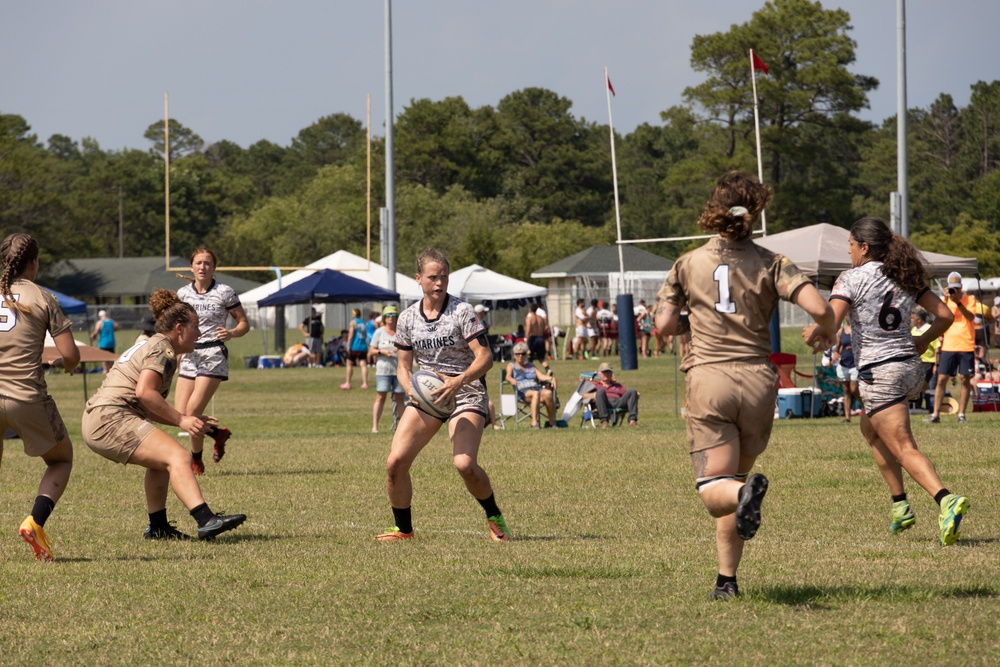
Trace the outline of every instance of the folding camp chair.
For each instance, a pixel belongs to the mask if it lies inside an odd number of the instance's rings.
[[[768,358],[777,367],[779,375],[779,388],[796,388],[796,383],[795,378],[800,377],[812,380],[815,376],[808,374],[802,373],[796,370],[797,357],[793,354],[777,352],[771,354]]]
[[[500,386],[500,414],[498,418],[499,425],[505,430],[507,420],[514,419],[514,428],[519,428],[520,423],[526,419],[530,421],[531,416],[530,411],[530,405],[518,399],[516,389],[501,375]]]

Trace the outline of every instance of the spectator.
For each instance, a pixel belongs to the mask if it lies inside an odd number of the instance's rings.
[[[611,343],[610,330],[614,316],[611,310],[608,309],[606,303],[602,303],[600,308],[596,311],[595,316],[599,336],[599,340],[597,352],[602,356],[609,355],[611,348]]]
[[[917,402],[916,407],[920,407],[923,401],[927,401],[926,393],[935,374],[938,350],[940,346],[940,339],[935,338],[920,356],[924,377],[924,382],[921,388],[921,395]],[[932,326],[927,322],[928,314],[924,308],[917,306],[911,313],[911,337],[918,338]],[[932,409],[929,404],[927,409]]]
[[[596,299],[592,299],[590,306],[586,310],[586,314],[588,319],[587,330],[588,345],[590,354],[590,359],[594,360],[598,360],[598,352],[599,340],[598,325],[596,317],[596,313],[600,308],[600,301]]]
[[[491,325],[486,315],[490,310],[490,309],[482,304],[476,304],[474,307],[474,311],[481,322],[486,331],[486,335],[488,336]]]
[[[991,318],[994,323],[993,340],[993,347],[995,348],[1000,347],[1000,326],[996,325],[1000,322],[1000,296],[996,296],[994,299],[994,304],[991,310]]]
[[[359,364],[362,374],[362,389],[368,389],[368,367],[367,363],[368,345],[365,322],[361,318],[361,311],[356,308],[351,310],[353,317],[348,330],[348,349],[345,382],[339,387],[344,390],[350,390],[352,386],[353,364]]]
[[[586,301],[582,298],[578,298],[574,312],[575,324],[575,335],[569,347],[569,356],[577,359],[581,359],[588,355],[586,348],[588,322],[589,322],[585,307]]]
[[[948,274],[945,298],[945,304],[954,316],[954,321],[944,334],[942,340],[933,414],[927,421],[931,423],[940,423],[940,410],[948,381],[957,374],[960,378],[961,386],[957,418],[959,423],[966,423],[966,410],[971,393],[972,377],[975,372],[975,336],[974,321],[977,304],[975,296],[963,294],[962,277],[957,271]]]
[[[111,318],[104,309],[98,312],[98,319],[93,330],[89,336],[92,341],[97,340],[100,349],[114,354],[116,345],[115,334],[113,333],[119,329],[118,323]],[[103,370],[106,374],[110,369],[114,362],[108,361],[102,362]]]
[[[304,344],[294,344],[287,349],[282,359],[282,367],[296,367],[311,366],[310,361],[311,355],[308,347]]]
[[[635,309],[635,315],[640,339],[639,344],[639,350],[641,355],[647,357],[651,356],[650,347],[650,342],[653,326],[652,316],[646,306],[645,302],[641,300],[639,304]]]
[[[392,430],[395,430],[398,419],[404,410],[406,393],[397,378],[398,357],[395,345],[396,325],[398,318],[398,310],[396,305],[388,305],[383,308],[382,319],[383,326],[377,329],[370,342],[371,351],[376,359],[376,394],[373,411],[372,433],[378,433],[378,423],[381,417],[388,393],[393,393],[393,411]]]
[[[305,337],[305,346],[309,352],[309,367],[319,367],[323,343],[323,337],[325,329],[323,323],[322,318],[315,308],[311,308],[311,314],[298,327]]]
[[[346,365],[348,353],[349,339],[349,331],[346,329],[342,329],[339,337],[335,338],[331,337],[327,342],[326,349],[323,361],[324,365],[341,366]]]
[[[627,407],[628,413],[628,426],[633,427],[638,427],[638,393],[633,389],[627,389],[614,379],[613,370],[610,364],[606,362],[599,365],[595,401],[600,422],[600,428],[607,428],[612,411],[623,406]]]
[[[527,338],[527,344],[531,361],[545,361],[547,357],[546,350],[546,331],[548,328],[548,323],[544,315],[538,315],[539,311],[543,312],[537,304],[532,304],[526,317],[525,322],[525,330]]]
[[[557,337],[556,332],[559,331],[558,328],[552,327],[547,317],[546,311],[540,307],[539,307],[536,313],[539,317],[545,320],[546,324],[545,330],[543,332],[546,360],[551,360],[555,359],[556,351],[552,349],[553,339]]]
[[[505,373],[505,379],[516,389],[518,400],[529,404],[531,417],[531,428],[539,428],[540,405],[545,404],[548,420],[548,427],[552,428],[556,426],[554,394],[556,383],[554,376],[538,372],[529,358],[529,349],[527,343],[519,342],[513,348],[514,361],[508,364]]]
[[[856,366],[851,336],[851,330],[849,322],[845,320],[839,334],[834,356],[834,360],[838,362],[836,368],[837,377],[843,389],[844,423],[850,424],[855,395],[860,400],[858,389],[859,372]]]

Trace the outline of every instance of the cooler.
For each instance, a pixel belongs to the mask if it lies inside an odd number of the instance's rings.
[[[822,395],[818,390],[815,394],[812,387],[804,388],[782,388],[778,389],[777,405],[779,417],[783,419],[810,417],[817,417],[821,414],[823,405]]]
[[[972,396],[973,412],[1000,412],[1000,385],[993,383],[977,383],[977,392]]]
[[[261,355],[258,360],[258,364],[257,369],[281,368],[282,364],[282,357],[274,355]]]

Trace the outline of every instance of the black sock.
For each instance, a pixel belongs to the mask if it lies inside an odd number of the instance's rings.
[[[907,499],[907,496],[905,492],[899,495],[892,495],[891,498],[893,503],[899,502],[903,501]]]
[[[937,504],[940,505],[943,498],[951,494],[951,492],[946,488],[942,488],[934,497],[934,499]]]
[[[202,460],[202,458],[203,452],[201,451],[196,452],[192,451],[192,458],[195,460]]]
[[[393,507],[392,510],[394,517],[396,527],[403,533],[413,533],[411,511],[411,507],[401,508],[397,508]]]
[[[162,528],[168,526],[166,509],[161,510],[148,514],[149,518],[149,523],[152,528]]]
[[[190,514],[196,521],[199,527],[201,527],[208,523],[215,515],[214,514],[206,503],[203,503],[190,511]]]
[[[44,528],[45,523],[49,517],[55,505],[54,501],[46,496],[40,495],[35,499],[31,515],[36,524]]]
[[[486,513],[487,517],[497,516],[502,514],[495,501],[494,493],[487,498],[482,500],[476,499],[483,508]]]
[[[727,583],[736,583],[736,576],[729,576],[719,573],[717,576],[716,587],[720,588]]]

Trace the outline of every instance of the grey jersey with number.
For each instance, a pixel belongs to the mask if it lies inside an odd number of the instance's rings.
[[[463,373],[473,363],[475,356],[469,346],[469,341],[487,333],[471,305],[453,295],[447,295],[439,316],[432,320],[427,319],[422,309],[423,299],[404,310],[398,321],[395,340],[396,347],[403,350],[412,350],[414,361],[421,369],[430,370],[453,376]]]
[[[811,281],[786,257],[757,245],[751,240],[730,241],[714,236],[704,245],[681,256],[674,265],[658,295],[663,300],[690,312],[691,350],[681,364],[682,372],[698,364],[727,362],[765,358],[771,353],[769,324],[779,299],[790,300],[798,288]]]
[[[830,298],[846,301],[850,306],[849,319],[852,330],[851,337],[856,366],[861,370],[877,362],[916,356],[916,350],[910,330],[910,315],[920,295],[912,295],[882,273],[882,262],[871,261],[842,273],[835,284]]]
[[[229,311],[241,305],[238,295],[231,287],[214,281],[211,286],[205,293],[198,292],[194,284],[185,285],[177,291],[178,298],[182,301],[191,305],[199,316],[199,334],[198,343],[213,342],[217,340],[216,328],[225,326],[227,322]]]

